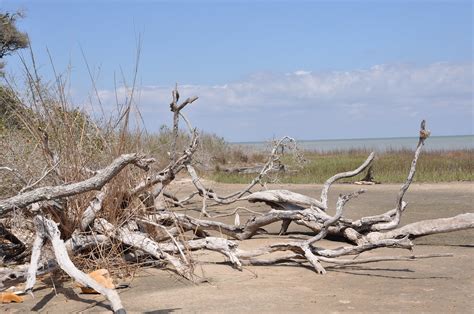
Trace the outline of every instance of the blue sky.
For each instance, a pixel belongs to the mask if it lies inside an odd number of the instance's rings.
[[[81,52],[82,47],[89,63],[98,76],[97,83],[103,103],[113,109],[115,101],[114,74],[119,78],[122,70],[127,80],[132,81],[138,35],[142,39],[139,67],[139,96],[137,104],[143,114],[148,131],[155,131],[162,123],[169,123],[168,105],[171,87],[178,81],[183,96],[195,94],[201,97],[187,112],[196,127],[219,134],[232,141],[264,140],[276,136],[288,135],[302,139],[377,137],[395,137],[416,135],[419,122],[424,117],[435,135],[472,134],[473,114],[473,10],[471,1],[200,1],[63,1],[2,1],[0,7],[7,10],[25,9],[27,16],[18,26],[29,33],[40,70],[46,78],[52,78],[46,47],[51,52],[57,69],[65,69],[71,62],[71,92],[73,100],[79,105],[85,102],[91,90],[91,84]],[[13,75],[20,75],[21,69],[16,57],[8,58],[8,68]],[[119,87],[118,96],[126,97],[127,89]]]

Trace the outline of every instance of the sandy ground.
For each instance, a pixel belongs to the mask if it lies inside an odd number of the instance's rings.
[[[318,275],[310,268],[286,265],[281,266],[247,267],[241,272],[230,267],[220,255],[204,251],[195,254],[200,262],[195,272],[208,280],[199,284],[192,284],[184,281],[168,270],[144,269],[134,278],[129,288],[120,290],[122,301],[129,312],[159,313],[184,312],[229,313],[280,313],[297,312],[306,313],[329,312],[443,312],[473,313],[474,303],[473,259],[474,255],[474,229],[439,235],[428,236],[415,241],[414,254],[453,253],[453,257],[436,258],[405,262],[382,262],[341,269],[328,269],[328,275]],[[412,184],[406,198],[409,204],[401,224],[426,219],[446,217],[473,211],[474,187],[473,183],[454,183],[450,184]],[[102,296],[81,295],[71,282],[57,284],[57,296],[49,285],[39,284],[36,290],[34,299],[28,297],[23,304],[2,305],[0,310],[7,312],[23,312],[38,311],[52,313],[81,312],[102,312],[110,310],[108,303]],[[369,192],[347,205],[347,216],[356,217],[380,213],[393,207],[399,185],[364,186]],[[283,188],[313,196],[318,196],[321,186],[316,185],[276,185],[271,188]],[[252,248],[275,241],[276,235],[260,235],[239,245],[243,248]],[[364,256],[389,255],[411,255],[409,251],[397,249],[382,249],[364,253]],[[338,193],[345,193],[361,187],[353,185],[335,185],[332,191],[332,205]],[[300,231],[308,231],[291,224],[289,236],[279,237],[278,241],[301,236]],[[238,185],[213,184],[217,192],[230,192],[242,187]],[[176,193],[184,195],[189,189],[189,185],[183,182],[172,187]],[[336,247],[342,244],[323,240],[318,245],[328,247]],[[236,205],[210,208],[217,212],[233,209]],[[272,225],[267,231],[277,232],[279,225]],[[266,210],[266,206],[252,205],[252,209]],[[242,214],[241,221],[245,221],[246,215]]]

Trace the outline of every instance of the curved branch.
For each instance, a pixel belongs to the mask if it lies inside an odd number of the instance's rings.
[[[375,152],[372,152],[361,166],[354,170],[337,174],[328,179],[324,184],[323,187],[321,194],[321,203],[326,207],[327,207],[328,197],[328,193],[331,186],[335,181],[345,178],[347,178],[355,176],[365,170],[372,162],[375,156]]]
[[[416,167],[418,159],[421,153],[424,142],[429,136],[430,132],[425,129],[425,119],[421,123],[419,140],[416,148],[414,157],[412,161],[408,176],[405,183],[402,186],[397,196],[396,212],[392,220],[388,222],[384,223],[379,223],[371,226],[371,230],[375,231],[388,230],[392,229],[397,227],[400,222],[402,212],[406,206],[406,202],[403,202],[403,198],[405,194],[413,180],[416,171]]]

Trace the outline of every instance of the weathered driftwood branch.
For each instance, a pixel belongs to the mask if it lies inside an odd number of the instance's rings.
[[[9,281],[17,282],[20,281],[26,281],[28,275],[28,271],[30,267],[30,264],[24,264],[11,267],[0,267],[0,292],[6,288],[4,284]],[[42,275],[49,272],[57,269],[57,263],[52,260],[45,262],[40,262],[36,271],[36,275]]]
[[[359,191],[348,195],[343,195],[339,196],[336,207],[336,212],[335,216],[331,217],[323,222],[323,227],[320,232],[308,240],[297,243],[294,242],[292,243],[271,245],[270,247],[276,249],[291,250],[296,253],[303,252],[303,256],[308,260],[318,274],[324,274],[327,272],[321,264],[318,256],[314,254],[311,245],[316,242],[324,238],[327,234],[329,227],[338,221],[341,217],[343,213],[344,205],[351,199],[356,197],[362,193],[364,193],[364,189]]]
[[[372,232],[366,235],[366,240],[370,242],[377,241],[383,239],[391,239],[403,237],[408,237],[412,239],[433,234],[444,233],[468,229],[474,228],[474,213],[466,213],[455,216],[455,217],[426,220],[412,223],[396,229],[386,232]]]
[[[307,196],[286,190],[267,190],[255,192],[243,198],[243,200],[246,200],[250,202],[264,202],[270,206],[275,209],[283,209],[287,210],[311,208],[312,207],[323,211],[327,211],[327,206],[315,199]]]
[[[81,224],[81,229],[82,231],[86,231],[87,229],[95,219],[97,213],[102,209],[102,205],[107,193],[105,186],[104,187],[101,192],[100,192],[91,200],[89,205],[84,211],[82,215]]]
[[[327,207],[319,201],[307,196],[285,190],[267,190],[265,191],[255,192],[244,198],[242,198],[252,203],[257,202],[263,202],[272,208],[278,210],[303,210],[307,208],[318,212],[318,214],[323,215]],[[292,220],[290,219],[284,219],[279,233],[281,235],[286,234],[289,226]]]
[[[329,190],[332,184],[340,179],[352,177],[357,175],[364,171],[371,164],[375,157],[375,153],[372,152],[368,157],[364,163],[356,169],[351,171],[340,173],[333,176],[327,180],[326,181],[323,186],[321,194],[321,202],[326,208],[328,205],[328,196]]]
[[[430,132],[425,129],[425,120],[422,120],[420,128],[420,135],[418,144],[415,153],[414,157],[412,161],[408,176],[405,182],[402,186],[397,196],[396,207],[396,211],[394,216],[392,220],[388,222],[382,222],[371,226],[371,230],[375,231],[388,230],[395,228],[399,224],[403,209],[406,206],[403,201],[403,198],[405,194],[413,180],[416,171],[416,167],[418,159],[421,153],[422,148],[424,144],[425,139],[429,137]]]
[[[328,207],[327,200],[329,190],[332,184],[338,180],[345,178],[352,177],[360,173],[370,165],[375,157],[375,153],[371,153],[365,162],[355,170],[337,174],[326,181],[321,192],[321,200],[319,201],[304,195],[284,190],[264,191],[253,193],[245,198],[247,200],[251,202],[263,202],[275,209],[286,210],[303,210],[310,207],[316,210],[326,211]],[[284,219],[279,234],[285,234],[292,220],[290,219]],[[320,226],[299,221],[297,223],[306,225],[314,230],[320,230],[322,226]],[[276,154],[276,148],[272,151]]]
[[[170,156],[172,164],[176,162],[176,157],[177,153],[176,148],[176,144],[178,136],[179,122],[180,111],[187,105],[192,103],[198,99],[198,97],[194,96],[186,99],[185,101],[178,105],[179,98],[179,94],[178,89],[176,84],[175,90],[172,91],[172,101],[170,105],[170,109],[173,113],[173,133],[171,149]]]
[[[36,216],[34,219],[37,232],[37,236],[35,240],[32,257],[28,273],[27,284],[25,290],[27,292],[33,289],[36,279],[36,271],[38,267],[38,262],[42,247],[46,238],[50,241],[52,245],[56,260],[60,268],[66,272],[70,276],[83,285],[91,288],[103,295],[109,300],[115,313],[125,313],[125,312],[118,294],[115,290],[106,288],[84,273],[75,267],[68,255],[65,243],[60,237],[60,232],[55,222],[40,216]]]
[[[319,233],[307,240],[298,242],[279,243],[260,248],[253,251],[238,251],[237,255],[244,265],[266,265],[274,263],[285,262],[291,261],[301,263],[304,258],[311,264],[317,273],[325,275],[326,271],[320,261],[344,264],[345,260],[340,262],[333,257],[344,255],[359,253],[379,247],[392,247],[390,246],[411,248],[412,244],[407,238],[397,240],[379,241],[375,243],[359,246],[353,246],[346,248],[342,248],[335,250],[325,250],[313,247],[314,243],[324,238],[327,234],[330,226],[338,222],[342,216],[344,206],[348,201],[364,192],[365,191],[361,190],[351,194],[338,197],[336,214],[323,222],[323,227]],[[279,251],[291,251],[292,253],[270,258],[259,258],[258,256],[269,254]],[[371,262],[369,260],[361,260],[361,263]]]
[[[176,174],[185,168],[185,164],[191,159],[198,146],[198,133],[194,132],[192,137],[191,142],[188,147],[183,153],[176,161],[169,164],[166,168],[162,170],[158,173],[148,177],[144,180],[139,183],[133,188],[131,190],[130,194],[133,196],[137,195],[143,192],[147,189],[159,183],[166,185],[170,183],[174,179]]]
[[[177,253],[181,251],[188,250],[196,250],[205,249],[218,252],[222,254],[227,257],[234,267],[240,270],[242,265],[237,255],[237,248],[238,244],[236,242],[228,240],[218,237],[206,237],[202,239],[191,240],[185,243],[184,245],[180,243],[161,243],[159,244],[161,248],[164,252],[173,253]]]
[[[71,238],[65,241],[65,243],[67,250],[70,254],[76,254],[83,251],[95,248],[99,246],[104,245],[111,244],[111,239],[104,235],[94,233],[90,234],[85,234],[77,232],[72,234]]]
[[[154,159],[146,158],[138,154],[127,154],[119,157],[113,161],[110,165],[103,169],[95,176],[80,182],[63,185],[41,187],[34,190],[23,193],[4,200],[0,200],[0,216],[1,216],[16,208],[23,208],[36,202],[66,197],[82,193],[93,190],[100,190],[103,186],[120,172],[123,168],[129,164],[133,164],[145,170],[148,170],[148,164],[154,161]]]
[[[229,173],[244,174],[259,174],[262,170],[265,165],[259,165],[255,166],[243,167],[223,168],[218,169],[223,172]],[[274,165],[272,169],[269,170],[269,172],[278,172],[285,171],[285,166],[282,164],[277,164],[279,165]]]
[[[319,213],[310,209],[300,211],[288,210],[272,210],[260,216],[253,216],[244,224],[239,226],[226,224],[218,221],[195,218],[188,215],[178,213],[174,213],[166,211],[158,213],[153,217],[154,221],[160,222],[164,222],[168,220],[175,220],[187,230],[198,230],[202,231],[209,230],[220,232],[235,239],[242,240],[250,238],[259,232],[261,228],[272,223],[286,219],[318,223],[320,225],[331,216],[324,213]]]
[[[219,204],[230,204],[235,202],[241,200],[244,195],[251,193],[251,189],[258,183],[262,183],[262,179],[275,168],[275,163],[278,163],[280,158],[279,151],[280,148],[284,147],[286,141],[294,144],[295,140],[293,138],[286,136],[277,141],[273,148],[267,161],[258,174],[244,189],[225,196],[221,196],[204,186],[191,163],[187,162],[186,167],[194,185],[203,199],[202,213],[206,216],[210,216],[206,211],[206,199],[212,200]]]
[[[340,223],[331,230],[331,234],[341,235],[353,243],[359,244],[367,242],[367,239],[371,232],[373,232],[394,229],[399,225],[401,216],[407,205],[403,200],[405,194],[413,180],[416,171],[416,167],[424,142],[430,133],[425,127],[425,122],[423,119],[420,129],[420,136],[406,181],[401,187],[397,197],[396,205],[395,209],[390,210],[383,214],[361,218],[355,221],[348,219],[341,219]]]
[[[25,291],[32,291],[33,288],[36,281],[36,274],[41,255],[41,251],[45,242],[47,238],[44,230],[45,226],[37,227],[38,221],[35,220],[36,232],[35,239],[33,243],[32,252],[30,261],[30,265],[28,269],[27,279],[26,284]]]
[[[425,127],[425,122],[423,119],[420,129],[420,137],[408,175],[407,179],[401,187],[397,197],[396,205],[395,209],[390,210],[383,214],[374,216],[363,217],[355,221],[341,217],[339,221],[328,229],[328,233],[334,235],[342,236],[354,243],[363,243],[367,241],[366,237],[370,232],[394,229],[399,225],[401,216],[407,205],[403,200],[405,194],[413,180],[416,171],[416,167],[424,142],[430,133]],[[323,186],[320,203],[309,198],[288,191],[270,191],[256,192],[245,198],[251,202],[260,201],[264,202],[275,209],[291,210],[303,210],[311,206],[314,210],[326,210],[329,190],[332,184],[340,179],[355,176],[371,165],[375,155],[372,153],[361,166],[354,170],[337,174],[326,181]],[[287,219],[283,221],[280,233],[285,233],[291,221],[304,225],[317,232],[321,230],[322,226],[314,221],[306,221],[298,219]]]
[[[171,263],[179,274],[189,280],[193,280],[193,275],[191,265],[186,261],[181,261],[172,255],[163,251],[158,243],[150,239],[146,234],[130,231],[129,229],[121,227],[115,227],[104,219],[96,219],[94,223],[94,230],[126,244],[139,249],[158,259],[166,260]]]

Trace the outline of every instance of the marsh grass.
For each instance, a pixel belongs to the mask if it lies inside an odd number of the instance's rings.
[[[282,162],[289,167],[290,172],[277,175],[277,181],[281,183],[294,183],[299,184],[322,183],[328,178],[337,173],[355,169],[366,159],[370,152],[363,150],[356,150],[338,151],[322,152],[304,152],[305,163],[295,162],[291,157],[283,156]],[[470,149],[447,151],[443,150],[437,151],[427,151],[423,152],[418,162],[415,182],[433,182],[474,181],[474,150]],[[397,183],[404,182],[408,173],[414,152],[409,150],[389,150],[376,156],[373,168],[375,180],[384,183]],[[224,183],[247,183],[254,176],[234,174],[217,171],[208,175],[213,180]],[[365,176],[365,172],[355,177],[340,182],[353,182],[361,179]]]

